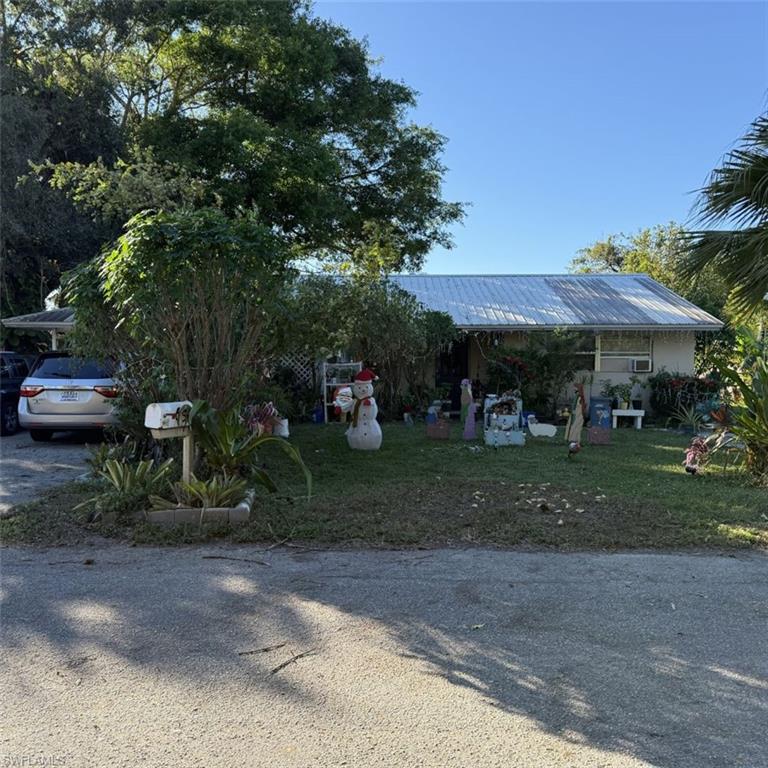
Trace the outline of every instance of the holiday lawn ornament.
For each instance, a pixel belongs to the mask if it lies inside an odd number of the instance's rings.
[[[555,425],[539,423],[535,415],[530,414],[527,419],[528,428],[531,435],[535,437],[547,437],[551,438],[556,436],[557,430]]]
[[[334,406],[334,414],[343,422],[346,418],[346,414],[350,413],[354,407],[355,399],[350,386],[338,387],[334,392],[333,404]]]
[[[373,372],[366,368],[356,374],[351,389],[355,399],[351,410],[352,420],[346,434],[350,448],[357,450],[378,450],[382,442],[382,432],[377,420],[378,409],[373,394],[373,382],[378,379]]]
[[[521,428],[521,416],[523,405],[518,389],[504,393],[498,397],[492,395],[487,397],[485,401],[484,424],[484,439],[486,444],[495,447],[507,445],[525,445],[525,435]]]
[[[476,419],[475,415],[477,406],[473,401],[468,407],[468,411],[463,430],[463,436],[464,440],[475,440],[477,436],[476,423]]]
[[[611,430],[611,408],[607,399],[597,398],[593,398],[590,402],[589,420],[590,425],[587,429],[587,440],[590,445],[605,445],[610,444]]]
[[[566,442],[568,443],[568,457],[570,458],[581,450],[582,439],[581,435],[585,419],[586,409],[587,408],[583,385],[578,383],[575,387],[575,392],[570,415],[566,426],[565,435]]]
[[[581,443],[573,441],[568,444],[568,457],[570,458],[581,450]]]
[[[471,382],[468,378],[461,381],[461,421],[463,428],[463,438],[466,440],[472,440],[476,439],[476,405],[472,395]]]
[[[435,421],[426,425],[426,436],[431,439],[446,440],[450,438],[451,428],[451,423],[446,414],[440,412],[437,416]]]
[[[686,450],[683,465],[687,474],[695,475],[700,472],[707,460],[709,451],[709,447],[703,438],[699,437],[694,437]]]
[[[427,412],[425,420],[427,424],[436,424],[438,421],[439,415],[442,411],[442,401],[436,400],[427,408]]]
[[[469,411],[469,407],[473,402],[471,386],[471,381],[466,378],[462,380],[460,385],[461,391],[460,401],[461,405],[460,415],[462,426],[465,424]]]

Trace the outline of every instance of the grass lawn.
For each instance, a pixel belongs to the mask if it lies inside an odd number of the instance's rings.
[[[428,441],[422,424],[412,429],[399,424],[385,424],[382,450],[372,453],[349,451],[342,426],[299,425],[291,435],[314,475],[313,498],[305,501],[300,473],[276,450],[265,450],[261,458],[280,486],[279,496],[259,496],[249,525],[232,531],[162,530],[143,524],[131,530],[105,532],[130,537],[139,542],[178,543],[223,536],[232,541],[283,541],[388,546],[485,544],[581,548],[768,547],[768,492],[748,485],[744,474],[711,466],[703,476],[686,476],[681,463],[689,437],[661,430],[614,430],[610,446],[585,446],[580,454],[569,460],[563,440],[528,439],[527,446],[491,449],[461,440],[458,423],[450,441]],[[20,516],[0,523],[0,532],[6,541],[51,540],[41,531],[44,519],[60,541],[83,525],[70,512],[75,499],[93,491],[70,485],[25,508]]]
[[[689,437],[660,430],[614,430],[610,446],[585,446],[581,453],[569,460],[563,440],[529,439],[525,447],[494,449],[461,440],[458,423],[450,441],[427,440],[423,428],[385,424],[383,449],[375,453],[349,451],[341,426],[301,426],[292,435],[315,478],[313,502],[265,503],[262,516],[240,536],[263,535],[332,542],[357,540],[380,544],[426,544],[468,542],[504,545],[523,544],[569,547],[668,547],[698,545],[731,546],[768,545],[768,492],[747,485],[743,474],[730,470],[726,473],[712,467],[704,476],[692,477],[684,472],[681,462]],[[283,461],[273,463],[283,488],[296,480]]]
[[[382,546],[491,545],[553,546],[565,549],[712,547],[768,547],[768,492],[748,485],[744,475],[731,468],[726,472],[714,465],[698,478],[685,475],[681,463],[689,437],[661,430],[614,430],[609,446],[587,446],[570,460],[563,440],[529,439],[526,447],[486,448],[480,443],[464,443],[457,423],[450,441],[427,440],[423,424],[410,429],[400,424],[385,424],[382,450],[372,453],[348,450],[343,426],[299,425],[291,437],[314,474],[313,498],[307,502],[300,474],[277,449],[265,450],[262,459],[281,487],[280,495],[259,495],[249,525],[235,530],[161,529],[143,523],[131,529],[105,530],[91,527],[71,508],[94,492],[92,486],[71,484],[50,492],[10,520],[0,521],[0,534],[5,542],[59,543],[82,541],[96,533],[131,538],[136,542],[179,543],[222,537],[234,542],[307,542]]]

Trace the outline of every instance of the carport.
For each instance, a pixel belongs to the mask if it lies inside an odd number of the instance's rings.
[[[57,350],[60,335],[69,332],[74,326],[74,310],[70,308],[59,308],[2,319],[0,322],[7,328],[30,331],[48,331],[51,336],[51,350]]]

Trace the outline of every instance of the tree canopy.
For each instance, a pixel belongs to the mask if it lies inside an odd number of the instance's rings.
[[[146,208],[219,207],[228,214],[251,209],[291,247],[294,258],[349,264],[366,257],[370,248],[387,255],[387,270],[418,268],[433,244],[450,245],[449,225],[462,217],[462,206],[444,201],[441,194],[443,135],[408,120],[417,97],[411,87],[380,76],[372,62],[365,42],[354,39],[346,29],[315,17],[307,3],[239,0],[217,3],[197,0],[3,0],[4,64],[35,83],[55,84],[65,98],[80,103],[79,120],[103,132],[107,142],[83,134],[69,137],[71,146],[84,146],[87,151],[51,153],[42,149],[27,158],[38,164],[39,176],[114,233],[129,217]],[[68,136],[74,122],[59,112],[56,119]],[[21,138],[13,149],[23,155]],[[22,88],[18,98],[30,97]]]
[[[679,224],[672,222],[666,225],[642,229],[632,234],[615,234],[580,250],[569,265],[569,272],[593,272],[644,273],[720,319],[727,319],[726,307],[729,291],[725,281],[713,267],[707,267],[692,275],[685,272],[684,267],[688,252],[688,243],[685,229]]]

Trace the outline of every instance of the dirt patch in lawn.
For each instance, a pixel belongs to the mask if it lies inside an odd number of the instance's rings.
[[[478,481],[452,480],[448,483],[392,483],[366,492],[358,490],[341,503],[339,498],[317,498],[310,502],[266,499],[254,508],[254,521],[232,534],[237,541],[272,539],[334,543],[359,543],[384,546],[401,545],[492,544],[502,546],[527,545],[560,547],[565,549],[678,547],[683,546],[768,546],[768,523],[730,526],[717,519],[664,510],[644,502],[608,496],[601,488],[590,491],[563,488],[550,483],[513,483],[505,481]]]

